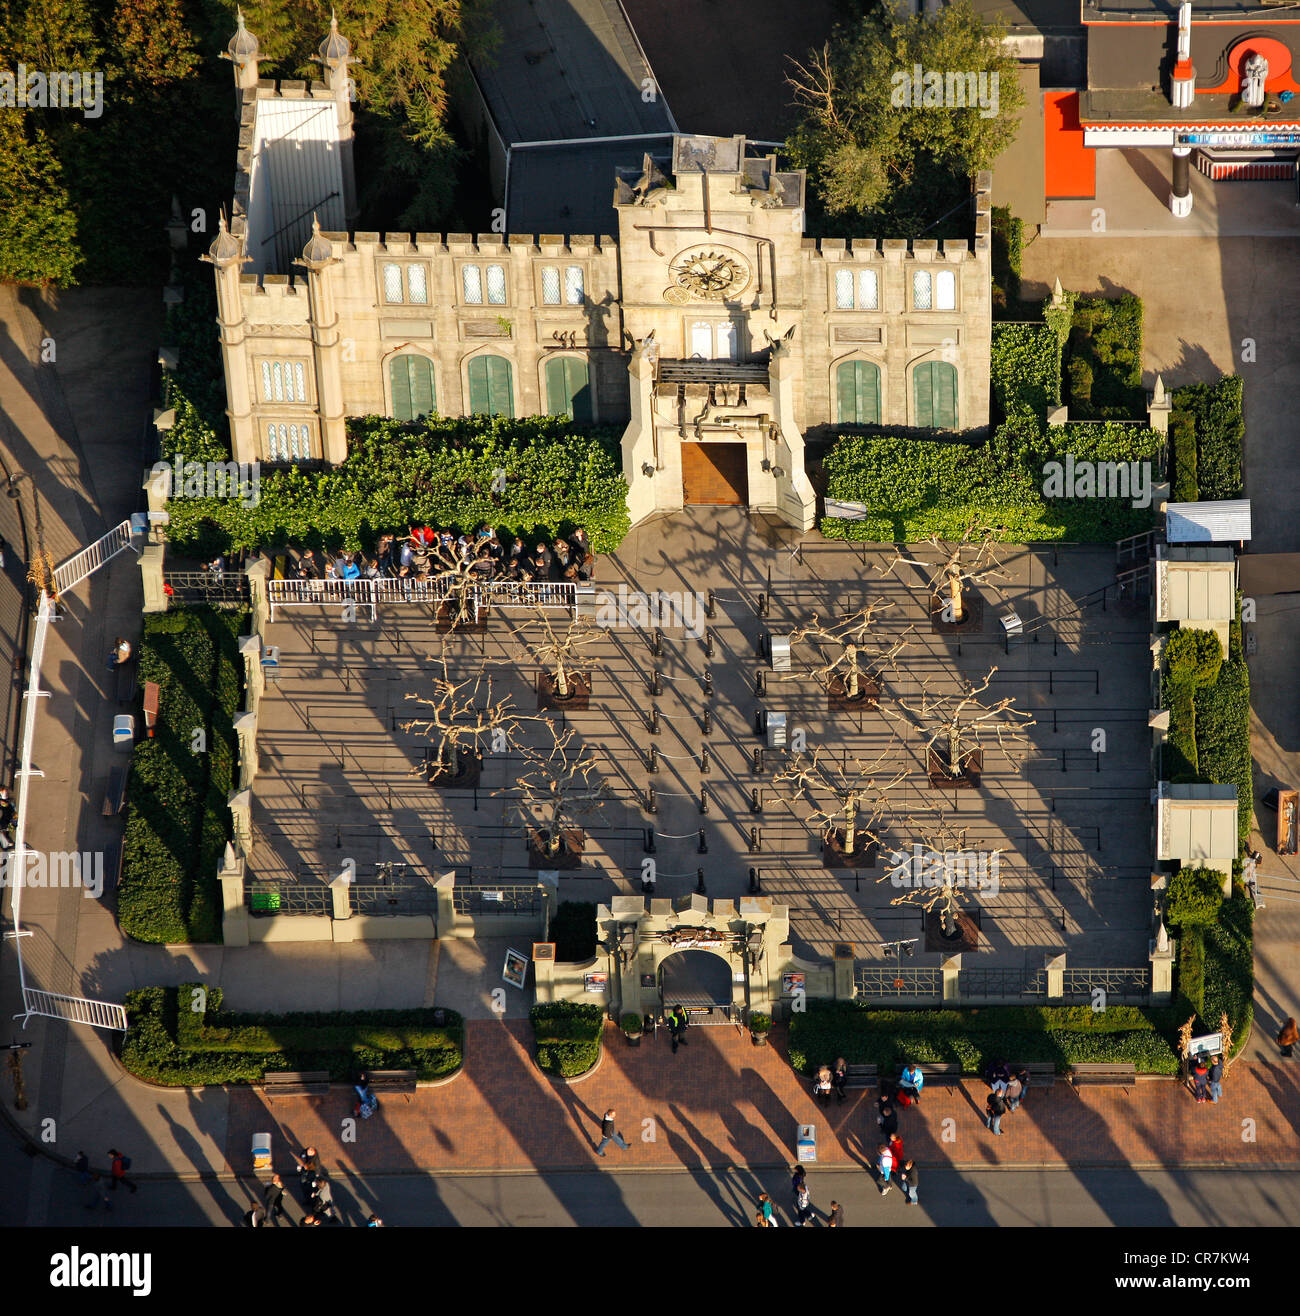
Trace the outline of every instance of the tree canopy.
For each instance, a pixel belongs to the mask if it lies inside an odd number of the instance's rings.
[[[989,167],[1015,136],[1017,112],[1024,102],[1013,59],[1002,50],[1002,27],[985,25],[968,0],[958,0],[935,15],[899,19],[887,5],[838,29],[830,42],[793,66],[789,81],[803,117],[787,144],[796,163],[808,170],[812,196],[822,207],[828,228],[861,235],[886,230],[899,236],[946,235],[938,223],[968,195],[970,174]],[[961,232],[966,217],[960,215],[947,233]]]

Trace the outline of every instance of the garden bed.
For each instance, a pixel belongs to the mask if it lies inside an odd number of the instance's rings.
[[[530,1019],[534,1032],[537,1065],[543,1072],[564,1079],[581,1077],[592,1070],[600,1061],[605,1012],[602,1006],[562,1002],[535,1004],[530,1011]]]

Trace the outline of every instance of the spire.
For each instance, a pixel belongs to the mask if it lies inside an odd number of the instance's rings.
[[[243,256],[242,244],[238,238],[229,232],[224,208],[219,215],[218,234],[210,245],[207,255],[202,258],[222,269],[236,262],[243,263],[252,258]]]
[[[312,234],[303,251],[301,259],[294,263],[305,267],[311,272],[317,272],[335,261],[331,242],[322,235],[317,215],[313,214],[312,227]]]
[[[1158,373],[1155,378],[1153,398],[1153,405],[1158,406],[1162,406],[1166,400],[1166,391],[1162,376]]]
[[[350,42],[340,34],[335,12],[331,9],[330,30],[328,35],[318,48],[318,59],[325,64],[356,62],[350,58]]]
[[[240,63],[256,58],[259,52],[258,40],[255,35],[247,30],[241,8],[237,8],[237,30],[227,47],[228,58]]]

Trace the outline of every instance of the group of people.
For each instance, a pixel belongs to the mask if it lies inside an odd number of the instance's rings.
[[[1002,1134],[1001,1121],[1004,1116],[1019,1109],[1027,1094],[1030,1083],[1030,1075],[1023,1065],[1012,1070],[1003,1059],[993,1059],[986,1068],[984,1077],[990,1088],[986,1103],[985,1125],[996,1134]]]
[[[319,558],[311,548],[301,550],[296,569],[298,579],[427,579],[448,573],[467,563],[487,580],[584,582],[593,578],[594,558],[586,530],[579,525],[567,537],[543,538],[530,548],[519,535],[507,546],[485,522],[472,535],[426,526],[409,525],[406,535],[384,534],[379,538],[374,557],[342,551]]]
[[[812,1203],[805,1166],[798,1164],[792,1168],[791,1188],[793,1201],[792,1212],[796,1227],[817,1223],[819,1213]],[[772,1200],[768,1193],[764,1192],[758,1195],[755,1223],[756,1227],[772,1228],[779,1225]],[[842,1227],[844,1223],[843,1207],[833,1199],[826,1214],[826,1227]]]
[[[334,1200],[330,1183],[321,1165],[318,1150],[313,1146],[307,1146],[301,1156],[292,1155],[298,1170],[304,1215],[299,1222],[299,1227],[310,1228],[344,1223]],[[284,1203],[285,1189],[281,1176],[277,1173],[264,1185],[261,1200],[244,1213],[242,1224],[247,1227],[263,1227],[284,1220],[292,1222]],[[366,1221],[367,1227],[381,1227],[384,1221],[373,1212]],[[363,1074],[357,1085],[358,1091],[370,1091]]]

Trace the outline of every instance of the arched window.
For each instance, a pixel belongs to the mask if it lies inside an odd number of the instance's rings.
[[[488,355],[480,355],[470,360],[467,369],[469,392],[469,411],[473,414],[489,414],[512,418],[514,414],[512,368],[510,362],[503,357]]]
[[[403,355],[392,358],[389,365],[393,416],[400,421],[411,421],[436,413],[436,399],[432,363],[425,357],[413,355]]]
[[[552,356],[545,362],[545,376],[548,414],[555,416],[564,415],[579,423],[590,423],[592,419],[592,405],[588,366],[585,360],[571,356]]]
[[[842,424],[880,424],[880,370],[874,363],[859,360],[841,362],[837,369],[838,422]]]
[[[957,394],[957,371],[953,365],[940,361],[929,361],[917,365],[913,374],[915,410],[914,424],[919,427],[954,429],[958,426]]]

